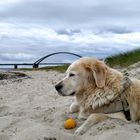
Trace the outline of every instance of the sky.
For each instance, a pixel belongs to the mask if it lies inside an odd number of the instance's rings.
[[[68,1],[64,0],[0,0],[0,63],[12,63],[16,62],[20,63],[33,62],[42,57],[51,53],[62,51],[72,52],[84,56],[93,56],[99,58],[104,58],[111,55],[128,51],[140,47],[140,1],[138,0],[72,0]],[[71,59],[76,59],[70,56],[60,55],[62,56],[54,56],[45,61],[60,61],[67,62]]]

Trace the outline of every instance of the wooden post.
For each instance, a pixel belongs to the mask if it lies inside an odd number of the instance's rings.
[[[14,65],[14,69],[17,69],[18,67],[18,65]]]
[[[38,68],[40,66],[37,64],[33,64],[33,68]]]

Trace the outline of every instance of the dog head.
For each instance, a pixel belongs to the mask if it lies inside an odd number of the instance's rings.
[[[70,65],[66,72],[66,77],[55,86],[56,89],[60,95],[65,96],[70,96],[88,89],[88,87],[97,88],[95,87],[102,88],[106,85],[105,84],[107,71],[107,67],[104,62],[98,60],[94,58],[93,58],[84,57],[79,59]]]

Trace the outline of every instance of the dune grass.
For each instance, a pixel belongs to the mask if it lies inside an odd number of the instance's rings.
[[[67,69],[69,65],[70,64],[64,64],[66,65],[58,66],[52,66],[39,68],[39,70],[53,71],[65,72]]]
[[[121,68],[127,67],[139,61],[140,61],[140,49],[134,49],[136,50],[125,52],[127,53],[123,53],[112,56],[106,58],[105,61],[109,66],[114,67],[123,67]]]
[[[52,71],[65,72],[67,69],[69,65],[70,64],[64,64],[66,65],[56,66],[49,66],[38,68],[21,68],[18,70],[22,70],[27,71],[25,70],[29,71],[33,71],[40,70]]]

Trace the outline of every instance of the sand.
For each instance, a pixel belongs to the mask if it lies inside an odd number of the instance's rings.
[[[140,125],[137,123],[126,123],[120,120],[114,119],[109,119],[96,125],[95,125],[82,136],[74,136],[74,131],[84,122],[78,119],[78,113],[72,114],[69,113],[69,107],[73,100],[73,97],[63,97],[58,95],[54,88],[54,86],[59,80],[63,78],[65,74],[52,71],[48,72],[42,71],[22,71],[30,77],[26,78],[22,78],[11,80],[1,80],[0,83],[0,140],[47,140],[50,136],[51,138],[55,137],[58,140],[94,140],[92,139],[99,140],[125,140],[123,139],[132,140],[140,140]],[[64,129],[63,124],[65,120],[70,117],[72,117],[77,121],[77,126],[75,129],[69,130]]]

